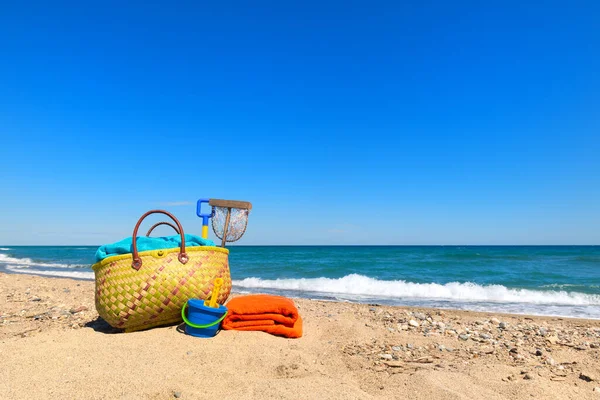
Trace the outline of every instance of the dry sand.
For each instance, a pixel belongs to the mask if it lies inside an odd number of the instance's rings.
[[[127,334],[113,332],[98,316],[94,308],[93,282],[20,275],[0,275],[0,399],[172,399],[376,399],[383,398],[418,399],[600,399],[600,321],[537,317],[340,303],[294,299],[304,319],[304,338],[284,339],[264,333],[223,331],[210,340],[184,335],[174,326]]]

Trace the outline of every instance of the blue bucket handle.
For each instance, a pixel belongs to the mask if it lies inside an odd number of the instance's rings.
[[[191,327],[195,328],[202,329],[208,328],[218,324],[226,317],[227,313],[227,311],[223,314],[224,315],[214,322],[204,325],[200,325],[192,323],[186,318],[185,314],[185,310],[187,306],[187,302],[183,307],[181,312],[182,318],[185,323]]]

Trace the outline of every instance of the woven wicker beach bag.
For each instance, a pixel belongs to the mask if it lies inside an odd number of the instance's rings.
[[[210,295],[215,278],[222,278],[223,282],[217,301],[223,305],[231,290],[231,282],[228,258],[229,251],[224,248],[209,246],[186,247],[183,228],[177,219],[167,211],[159,210],[152,210],[143,215],[136,224],[132,237],[132,253],[112,256],[108,257],[92,266],[95,276],[95,303],[98,314],[113,327],[123,329],[127,332],[140,330],[162,325],[173,324],[181,321],[181,309],[189,298],[207,299]],[[136,241],[138,230],[144,218],[153,213],[161,213],[167,215],[176,223],[181,239],[181,246],[176,248],[137,252]]]

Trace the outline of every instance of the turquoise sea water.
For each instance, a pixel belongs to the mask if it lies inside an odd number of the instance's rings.
[[[600,318],[600,246],[232,246],[230,250],[230,265],[235,292],[268,292],[290,296],[389,304],[452,308],[549,315]],[[97,246],[82,246],[72,247],[0,246],[0,270],[8,272],[93,279],[91,268]]]

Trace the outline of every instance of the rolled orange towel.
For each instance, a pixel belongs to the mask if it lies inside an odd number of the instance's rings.
[[[281,296],[267,295],[262,294],[260,295],[254,295],[240,296],[232,299],[226,305],[228,312],[222,324],[222,328],[226,330],[257,331],[263,331],[275,335],[291,338],[298,338],[302,336],[302,320],[295,305],[292,300]]]

